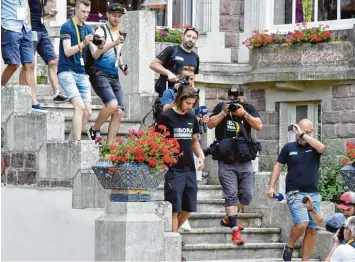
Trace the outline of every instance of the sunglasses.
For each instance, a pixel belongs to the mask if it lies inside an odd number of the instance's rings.
[[[199,36],[199,32],[198,29],[197,29],[194,27],[186,27],[184,31],[184,35],[185,34],[189,31],[193,31],[197,33],[198,37]]]
[[[339,201],[339,204],[348,205],[355,206],[355,204],[348,201]]]

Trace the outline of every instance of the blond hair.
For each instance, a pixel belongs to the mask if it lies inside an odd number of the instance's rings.
[[[76,0],[76,4],[75,7],[78,8],[80,4],[84,4],[86,6],[91,6],[91,1],[89,0]]]

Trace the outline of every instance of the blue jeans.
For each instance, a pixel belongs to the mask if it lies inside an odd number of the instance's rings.
[[[306,208],[302,202],[303,198],[307,195],[308,195],[312,198],[313,206],[314,210],[319,214],[320,213],[320,209],[321,195],[317,192],[311,192],[313,193],[306,192],[290,191],[286,193],[286,198],[288,206],[289,206],[294,225],[296,225],[305,222],[309,222],[308,227],[311,228],[318,229],[319,227],[312,219],[308,212],[307,208]]]
[[[27,63],[31,63],[34,59],[34,55],[32,37],[32,30],[26,32],[23,27],[21,33],[16,32],[5,29],[1,26],[1,51],[3,60],[5,64],[16,65]]]
[[[55,53],[53,44],[47,32],[37,32],[37,41],[33,41],[34,48],[34,52],[36,52],[36,50],[47,65],[48,63],[48,62],[56,59],[56,55]]]
[[[89,102],[90,104],[92,100],[91,97],[91,87],[88,75],[84,74],[81,74],[70,71],[64,71],[58,74],[58,79],[61,86],[65,91],[66,94],[69,99],[71,99],[75,97],[81,97],[84,103]]]

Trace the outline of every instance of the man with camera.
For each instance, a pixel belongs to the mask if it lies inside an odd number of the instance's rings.
[[[262,128],[262,123],[259,114],[253,105],[246,103],[244,96],[244,90],[242,86],[237,86],[235,91],[229,90],[228,96],[231,100],[225,103],[221,102],[214,109],[210,117],[208,124],[209,129],[215,128],[215,135],[218,142],[219,140],[219,149],[226,152],[220,152],[221,156],[215,157],[214,152],[205,151],[207,153],[212,153],[213,159],[218,160],[218,172],[220,183],[222,187],[227,216],[222,218],[221,225],[231,227],[232,231],[232,243],[238,245],[245,244],[240,231],[244,229],[238,222],[238,211],[242,209],[252,201],[254,184],[255,180],[249,143],[251,139],[251,128],[260,131]],[[246,146],[247,154],[243,156],[237,149],[242,144]],[[232,142],[226,151],[223,145],[227,145]]]
[[[329,254],[325,260],[326,261],[355,261],[355,216],[352,216],[347,219],[345,224],[338,232],[333,238],[334,242],[334,244]],[[346,244],[342,244],[339,238],[340,238],[344,239],[345,243]]]
[[[72,130],[69,136],[68,140],[81,140],[82,128],[85,127],[92,113],[91,106],[91,86],[85,70],[85,64],[87,56],[87,52],[90,52],[88,45],[92,45],[93,38],[93,34],[92,30],[89,26],[84,24],[90,12],[91,6],[91,2],[88,0],[77,0],[75,7],[75,15],[72,19],[67,21],[61,28],[60,33],[59,60],[58,67],[58,79],[62,88],[65,90],[67,96],[74,107],[74,112],[72,122]],[[103,43],[98,47],[102,49],[104,45],[104,40]],[[97,52],[100,52],[99,48]]]
[[[297,240],[304,234],[302,260],[307,261],[310,259],[316,239],[316,230],[318,227],[314,220],[310,217],[308,211],[304,206],[303,202],[306,195],[312,196],[315,211],[319,212],[321,197],[318,190],[318,173],[321,155],[325,150],[325,145],[313,137],[313,125],[311,121],[307,119],[303,119],[297,124],[292,124],[288,127],[290,132],[295,132],[298,138],[296,142],[287,143],[282,149],[274,166],[270,179],[267,196],[272,199],[276,192],[274,186],[280,175],[280,172],[286,163],[288,168],[286,179],[286,198],[294,224],[291,230],[290,237],[288,243],[285,247],[283,253],[283,261],[291,261],[294,246]]]
[[[330,253],[327,258],[330,258],[335,248],[339,246],[339,244],[346,244],[346,241],[344,237],[344,225],[349,217],[355,216],[355,193],[350,191],[342,194],[340,198],[340,202],[337,206],[337,208],[341,209],[343,213],[337,213],[329,217],[325,218],[318,214],[314,209],[312,197],[308,195],[306,197],[304,206],[306,207],[312,219],[320,226],[326,228],[326,230],[332,233],[336,233],[337,235]],[[354,246],[355,249],[355,243]]]
[[[94,36],[94,40],[96,39],[98,47],[94,45],[90,46],[91,52],[95,54],[92,69],[90,72],[90,80],[94,90],[101,99],[105,105],[105,106],[100,112],[93,126],[88,131],[88,135],[90,139],[95,140],[100,134],[100,129],[104,122],[111,116],[108,132],[107,143],[111,144],[118,132],[124,108],[122,87],[119,80],[118,69],[120,69],[126,76],[128,73],[128,68],[126,64],[124,64],[120,51],[124,42],[124,37],[120,32],[118,27],[125,12],[125,8],[120,3],[110,3],[107,14],[108,19],[107,23],[96,30]],[[106,38],[106,42],[103,48],[99,48],[102,40],[103,42]]]

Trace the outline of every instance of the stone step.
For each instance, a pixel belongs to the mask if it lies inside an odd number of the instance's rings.
[[[224,199],[209,199],[199,200],[198,198],[197,203],[197,208],[198,212],[206,213],[211,212],[221,212],[221,213],[225,212],[224,201]]]
[[[52,102],[50,103],[42,103],[41,105],[45,110],[55,112],[59,112],[63,113],[65,117],[72,117],[74,108],[72,104],[70,103],[56,103]],[[92,105],[92,114],[91,118],[94,119],[96,119],[100,111],[103,107],[103,105]]]
[[[182,249],[182,254],[187,261],[196,260],[224,260],[243,259],[247,259],[252,257],[254,262],[254,259],[262,259],[269,258],[278,259],[282,258],[283,249],[286,243],[247,243],[243,245],[235,245],[231,243],[229,244],[186,244]],[[295,248],[293,253],[293,257],[299,257],[299,247]]]
[[[215,227],[211,228],[194,228],[190,231],[181,233],[182,239],[185,243],[193,244],[194,243],[223,244],[223,243],[227,244],[231,243],[231,229],[224,227]],[[276,242],[280,242],[280,236],[281,228],[245,228],[242,232],[243,239],[247,243]]]
[[[37,84],[36,88],[37,92],[37,96],[39,97],[48,96],[53,96],[53,93],[52,88],[50,84]],[[92,87],[91,89],[91,94],[92,96],[96,96],[96,94]],[[64,94],[65,94],[65,91],[59,86],[60,91]]]
[[[199,185],[198,188],[198,192],[197,199],[201,200],[218,199],[222,199],[222,190],[220,185]],[[160,185],[157,190],[151,192],[152,199],[155,200],[164,200],[164,186]]]
[[[51,95],[49,96],[37,96],[37,98],[40,104],[43,105],[41,104],[58,103],[64,103],[62,102],[54,102],[53,100],[53,96]],[[100,97],[96,96],[97,95],[92,95],[92,105],[103,105],[103,103]],[[70,103],[69,100],[67,103],[71,104]],[[64,95],[64,92],[63,93]]]
[[[223,213],[191,213],[189,217],[189,222],[191,226],[191,228],[195,229],[198,228],[208,228],[221,227],[220,222],[221,218],[225,215],[224,211]],[[260,213],[239,213],[238,216],[238,222],[248,229],[250,227],[255,228],[260,228],[262,223],[262,214]]]

